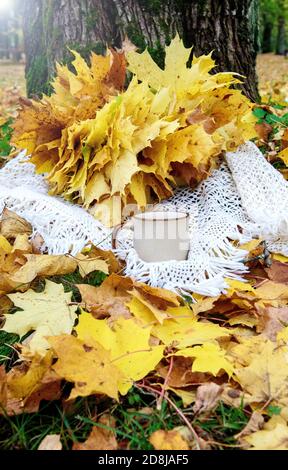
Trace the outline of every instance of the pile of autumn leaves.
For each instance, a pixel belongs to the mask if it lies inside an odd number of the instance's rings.
[[[192,58],[192,67],[187,67],[192,51],[186,48],[177,36],[166,49],[165,70],[160,70],[147,51],[139,55],[130,45],[127,52],[108,51],[105,57],[92,54],[90,67],[75,51],[74,74],[65,66],[58,65],[56,78],[53,83],[54,92],[51,97],[44,96],[41,101],[22,100],[22,109],[16,122],[13,143],[19,148],[27,149],[39,173],[46,173],[52,194],[59,194],[70,200],[81,204],[106,225],[115,225],[120,222],[118,212],[113,209],[113,201],[120,196],[122,205],[135,204],[143,208],[149,203],[167,198],[172,195],[174,187],[184,184],[194,186],[206,177],[218,164],[222,152],[236,149],[241,143],[256,136],[254,126],[256,121],[252,114],[252,103],[238,90],[230,87],[240,82],[233,73],[210,74],[215,65],[211,55]],[[125,87],[127,72],[126,65],[132,76],[129,85]]]
[[[220,400],[235,408],[242,404],[250,419],[247,425],[237,437],[239,446],[244,448],[267,449],[287,448],[288,436],[288,402],[287,398],[288,358],[288,259],[275,254],[271,268],[266,268],[262,262],[251,264],[250,281],[246,283],[227,279],[227,293],[213,299],[195,295],[196,303],[189,304],[172,292],[138,283],[120,275],[121,267],[112,253],[89,247],[76,257],[39,254],[43,241],[40,236],[30,243],[31,228],[27,222],[7,210],[1,221],[0,252],[0,303],[3,322],[2,332],[13,333],[24,339],[16,348],[19,354],[7,369],[0,367],[0,392],[1,412],[10,415],[37,412],[42,400],[68,400],[95,395],[118,400],[127,393],[135,383],[165,400],[172,392],[181,398],[185,407],[194,403],[193,409],[198,420],[206,419]],[[211,448],[209,440],[199,427],[195,433],[184,427],[185,431],[158,431],[151,436],[151,443],[158,449],[172,448],[179,449]],[[64,275],[78,271],[83,281],[72,287],[77,290],[80,299],[72,301],[72,291],[65,292],[63,284],[55,282],[54,276]],[[87,284],[87,277],[97,269],[110,274],[99,288]],[[243,248],[250,251],[250,258],[261,257],[261,247],[255,239]],[[86,448],[97,447],[95,427],[86,443],[74,445]],[[65,381],[72,385],[69,397],[62,395]],[[278,414],[268,419],[267,409],[271,406],[278,410]]]

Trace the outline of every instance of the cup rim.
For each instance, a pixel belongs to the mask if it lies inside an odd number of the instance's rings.
[[[134,218],[138,220],[155,221],[168,221],[186,219],[189,217],[189,213],[181,211],[147,211],[149,212],[145,212],[138,214],[134,215]],[[166,216],[164,215],[168,213],[171,214],[175,214],[175,216],[173,217],[165,217],[159,218],[155,217],[151,217],[151,214],[160,214]],[[149,213],[150,217],[148,218],[147,216]]]

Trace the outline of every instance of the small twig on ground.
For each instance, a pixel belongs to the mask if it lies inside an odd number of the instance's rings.
[[[162,404],[165,394],[166,389],[169,381],[170,376],[172,372],[174,363],[174,359],[173,356],[171,356],[170,363],[167,375],[164,382],[161,393],[158,400],[157,401],[157,410],[161,410]]]
[[[190,422],[186,417],[184,414],[170,398],[164,393],[163,399],[164,399],[174,408],[177,413],[185,423],[191,432],[195,440],[196,446],[196,450],[201,450],[201,444],[198,436],[196,432]],[[151,387],[147,386],[146,385],[137,383],[136,387],[143,389],[143,388],[150,391],[150,392],[155,393],[162,396],[162,392],[158,391],[158,390]]]

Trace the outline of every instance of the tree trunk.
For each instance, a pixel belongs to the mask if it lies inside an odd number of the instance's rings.
[[[181,36],[183,35],[182,20],[182,12],[178,7],[179,0],[113,0],[116,7],[119,19],[117,23],[119,25],[121,37],[123,40],[127,35],[131,41],[142,51],[147,47],[152,56],[160,66],[164,66],[164,50],[165,44],[169,44],[171,40],[178,32]]]
[[[43,14],[44,2],[36,0],[25,0],[23,7],[23,16],[24,42],[26,57],[26,79],[28,96],[36,95],[47,92],[49,87],[49,77],[47,61],[47,56],[45,48]]]
[[[74,49],[81,53],[85,58],[89,59],[91,51],[103,52],[105,43],[114,46],[121,46],[119,28],[115,28],[117,11],[112,0],[24,0],[25,9],[24,16],[24,27],[25,45],[27,65],[26,72],[28,96],[48,91],[47,79],[53,76],[55,69],[55,61],[69,63],[72,57],[68,48]]]
[[[68,48],[76,49],[79,53],[88,59],[92,50],[100,53],[104,50],[103,45],[107,43],[112,46],[120,46],[121,42],[119,34],[115,28],[116,20],[116,10],[112,0],[44,0],[46,23],[44,28],[45,38],[44,38],[47,49],[48,70],[49,74],[53,73],[55,65],[55,61],[69,61],[70,55]]]
[[[257,15],[257,0],[180,0],[24,0],[33,14],[33,19],[25,20],[25,28],[27,60],[28,95],[35,91],[35,86],[31,82],[30,64],[35,62],[40,53],[44,64],[43,77],[47,73],[49,77],[54,73],[55,60],[69,62],[69,54],[67,47],[74,48],[87,57],[91,50],[102,51],[106,44],[119,47],[126,35],[141,51],[147,47],[156,61],[162,66],[164,61],[164,45],[170,41],[177,31],[184,39],[187,46],[193,46],[197,56],[214,50],[214,57],[219,66],[216,70],[235,71],[247,77],[243,88],[246,94],[254,100],[258,100],[257,79],[255,68],[256,61],[258,24]],[[40,12],[35,17],[33,4],[37,4]],[[40,86],[36,91],[41,92],[44,88]],[[36,27],[37,22],[43,23]],[[33,47],[29,50],[30,42]]]
[[[245,83],[243,88],[247,96],[255,102],[259,99],[257,85],[256,62],[258,47],[258,2],[254,0],[195,0],[197,1],[184,0],[186,11],[183,17],[184,40],[187,46],[194,45],[194,51],[196,55],[207,53],[213,50],[213,56],[219,66],[216,70],[227,71],[234,71],[246,77]]]

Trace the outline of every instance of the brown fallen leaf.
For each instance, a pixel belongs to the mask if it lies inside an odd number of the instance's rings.
[[[5,409],[7,402],[7,375],[4,366],[0,366],[0,415],[1,413],[1,409],[3,408]]]
[[[260,286],[255,289],[255,294],[259,299],[264,300],[283,300],[287,301],[288,299],[288,286],[282,283],[275,282],[268,280],[263,281]]]
[[[198,387],[196,395],[196,401],[192,411],[195,413],[203,413],[211,410],[215,408],[218,403],[222,393],[223,387],[211,382],[205,384]]]
[[[12,306],[13,308],[13,303],[9,298],[8,296],[0,296],[0,317],[8,313],[11,308]],[[0,328],[1,326],[1,317],[0,319]],[[1,279],[1,274],[0,277]]]
[[[76,451],[95,450],[118,450],[118,444],[115,437],[115,430],[114,432],[116,422],[115,422],[114,418],[108,415],[104,415],[99,419],[98,423],[108,428],[98,427],[96,423],[93,427],[91,432],[87,440],[83,443],[74,443],[72,450]]]
[[[203,113],[200,108],[196,108],[196,110],[191,113],[187,118],[186,122],[190,125],[193,124],[202,123],[203,125],[204,130],[209,134],[213,134],[217,128],[217,125],[215,120],[214,117],[208,116]]]
[[[117,258],[113,252],[108,250],[102,250],[96,246],[92,246],[91,249],[88,254],[89,257],[102,259],[102,260],[106,261],[109,267],[109,273],[118,273],[122,270],[122,266]]]
[[[32,228],[31,224],[27,222],[27,221],[8,209],[4,209],[1,219],[0,226],[0,232],[5,238],[10,239],[15,239],[17,235],[22,234],[20,235],[27,234],[29,237],[32,233]]]
[[[275,260],[273,260],[271,267],[267,268],[264,268],[267,275],[269,279],[275,282],[279,283],[288,284],[288,264]]]
[[[111,49],[110,50],[110,51],[113,57],[113,60],[111,68],[107,78],[107,82],[112,84],[113,82],[113,86],[120,90],[123,90],[124,88],[126,77],[126,67],[127,63],[126,58],[124,52],[116,52],[115,50]]]
[[[60,435],[59,435],[53,434],[55,435],[47,435],[40,444],[38,448],[38,450],[53,451],[61,451],[62,449],[62,444],[60,439]]]
[[[19,283],[13,282],[11,280],[8,274],[4,273],[0,273],[0,296],[7,294],[13,291],[14,290],[19,290],[25,292],[23,291],[27,290],[27,285],[23,286],[24,285],[19,286]]]
[[[31,242],[32,250],[33,254],[40,254],[42,253],[42,249],[45,243],[45,242],[43,238],[40,234],[36,234],[32,239]]]
[[[32,394],[24,401],[23,405],[23,412],[28,413],[35,413],[39,411],[39,408],[42,401],[45,401],[49,402],[61,399],[62,390],[61,385],[62,381],[57,374],[53,371],[48,371],[43,377],[40,384]],[[9,410],[11,410],[11,404],[10,402]]]
[[[264,122],[262,123],[256,124],[255,127],[257,133],[260,139],[265,140],[263,141],[267,142],[270,134],[273,129],[273,127],[269,124]]]
[[[197,385],[209,380],[208,376],[203,373],[196,372],[192,372],[192,358],[174,357],[174,363],[172,371],[170,371],[169,376],[167,380],[167,386],[177,388],[188,387],[191,385]],[[157,367],[157,372],[162,378],[166,379],[169,370],[169,366],[161,364]]]
[[[158,430],[150,436],[149,441],[153,446],[155,450],[189,450],[189,446],[186,440],[182,436],[179,431],[175,430],[166,431],[162,430]]]
[[[96,318],[101,318],[109,316],[116,318],[123,316],[127,319],[131,317],[130,311],[126,305],[131,299],[131,294],[127,293],[133,287],[133,281],[129,278],[120,276],[113,274],[105,280],[100,287],[96,287],[89,285],[82,284],[77,286],[80,292],[82,298],[82,302],[85,304],[85,308]]]
[[[222,401],[229,406],[231,406],[235,408],[244,407],[249,405],[254,402],[253,401],[253,396],[245,392],[245,393],[241,390],[232,387],[228,384],[224,384],[224,389],[221,396],[221,401]]]
[[[257,326],[257,332],[260,332],[272,341],[276,341],[277,333],[283,329],[284,327],[288,325],[288,307],[275,307],[267,306],[263,307],[256,305],[257,312],[260,314],[259,320]]]
[[[154,306],[161,310],[165,310],[169,307],[178,307],[180,304],[180,299],[178,295],[168,290],[160,288],[152,287],[143,283],[135,282],[134,287],[146,300]]]

